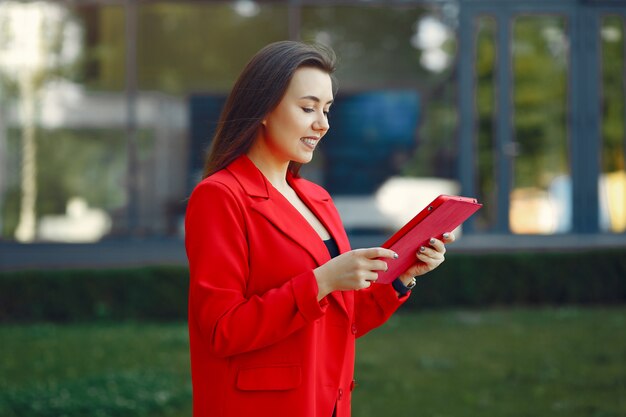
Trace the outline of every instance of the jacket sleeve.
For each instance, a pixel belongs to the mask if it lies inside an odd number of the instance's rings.
[[[398,295],[390,284],[377,284],[375,283],[365,290],[355,291],[355,319],[357,331],[356,338],[363,336],[371,330],[385,323],[389,318],[409,297],[410,293],[402,297],[398,297]]]
[[[197,186],[189,200],[185,222],[185,243],[190,266],[189,319],[199,330],[201,336],[215,355],[225,357],[266,347],[280,341],[307,324],[322,316],[328,304],[327,300],[317,301],[318,288],[312,269],[290,279],[280,287],[272,289],[260,295],[245,296],[249,269],[245,218],[242,207],[228,187],[220,183],[207,181]]]

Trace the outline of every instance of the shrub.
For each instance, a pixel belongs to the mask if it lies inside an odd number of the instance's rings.
[[[620,304],[626,302],[626,249],[620,250],[592,250],[581,252],[557,253],[449,254],[448,260],[436,270],[418,280],[418,284],[405,308],[424,308],[458,306],[591,304]],[[182,265],[128,269],[41,271],[20,271],[0,273],[0,321],[56,321],[136,319],[165,320],[179,320],[187,318],[188,269]]]
[[[408,303],[410,307],[440,307],[452,305],[463,306],[508,305],[613,304],[624,303],[626,299],[626,250],[612,250],[608,251],[592,250],[580,252],[551,253],[459,254],[451,254],[445,263],[436,270],[417,280],[419,284]]]
[[[188,271],[186,267],[167,267],[163,266],[132,269],[76,270],[50,271],[26,271],[6,272],[0,275],[0,321],[64,321],[106,319],[144,319],[167,320],[185,318],[187,311]]]

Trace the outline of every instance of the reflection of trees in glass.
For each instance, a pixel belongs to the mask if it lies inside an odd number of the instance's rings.
[[[304,7],[302,19],[302,38],[307,41],[313,40],[332,45],[338,56],[338,67],[339,91],[389,89],[416,89],[420,97],[420,130],[414,133],[418,142],[415,154],[403,165],[403,173],[410,175],[452,177],[455,169],[454,131],[457,122],[456,113],[456,84],[452,65],[440,72],[428,71],[421,63],[423,51],[416,40],[416,31],[422,18],[429,16],[439,16],[439,10],[430,10],[424,7],[381,7],[369,5],[356,7]],[[444,42],[442,49],[455,58],[456,40],[452,36]]]
[[[603,143],[602,150],[602,172],[612,172],[626,169],[624,152],[625,146],[625,131],[624,122],[625,111],[624,106],[625,94],[624,77],[625,72],[624,65],[624,21],[622,17],[616,16],[608,16],[603,21],[601,30],[602,50],[602,136]]]
[[[225,4],[208,5],[167,3],[141,6],[139,18],[139,79],[141,88],[176,94],[185,94],[191,91],[226,90],[252,54],[269,42],[287,38],[287,6],[261,6],[255,16],[237,11]],[[42,215],[64,213],[67,198],[78,195],[86,199],[90,205],[109,210],[116,210],[123,204],[125,164],[124,131],[118,131],[113,135],[109,129],[52,130],[34,125],[32,131],[39,135],[37,155],[32,157],[36,171],[31,176],[37,188],[37,204],[32,206],[36,218]],[[84,45],[75,64],[48,69],[44,77],[57,79],[61,77],[81,84],[76,89],[123,91],[125,76],[125,16],[123,7],[107,5],[78,5],[70,8],[58,7],[69,17],[73,18],[80,27]],[[18,221],[20,194],[16,184],[20,176],[18,166],[11,168],[11,179],[3,196],[1,233],[11,239]],[[22,152],[15,141],[16,135],[22,135],[24,130],[21,126],[12,130],[8,136],[7,158],[19,158]],[[24,96],[17,91],[17,82],[8,83],[4,76],[3,92],[10,91],[12,97]],[[145,150],[152,145],[144,133],[139,132],[139,147]],[[56,47],[69,46],[57,37],[50,37]],[[95,182],[88,181],[96,173],[98,178]]]
[[[250,57],[260,48],[271,42],[287,38],[287,8],[283,6],[260,6],[257,14],[251,15],[237,13],[237,9],[225,4],[210,5],[164,3],[152,5],[142,6],[140,10],[138,49],[139,81],[142,89],[154,89],[171,93],[183,93],[200,90],[212,90],[227,91]]]
[[[81,82],[87,89],[110,91],[120,91],[124,89],[125,79],[125,28],[124,7],[109,5],[82,5],[74,10],[81,20],[85,34],[85,45],[79,73],[73,78],[77,82]]]
[[[514,171],[514,181],[516,187],[546,186],[555,176],[569,172],[566,125],[567,107],[567,82],[568,46],[565,33],[565,21],[562,17],[544,16],[526,16],[515,19],[513,29],[513,75],[514,127],[515,139],[519,145],[519,153],[515,160]]]
[[[513,41],[512,45],[514,118],[513,128],[519,151],[514,161],[515,181],[514,187],[531,187],[546,188],[555,177],[569,174],[569,163],[567,121],[568,98],[567,89],[567,77],[569,61],[565,19],[557,16],[524,16],[516,19],[513,24]],[[604,19],[601,35],[603,51],[602,57],[603,109],[603,171],[608,172],[624,168],[624,23],[622,18],[610,16]],[[495,80],[494,52],[495,30],[484,18],[479,20],[477,39],[476,73],[477,139],[477,154],[479,190],[482,200],[494,190],[496,180],[493,169],[493,157],[495,149],[494,125],[498,110],[493,108]]]
[[[67,200],[74,196],[81,196],[92,206],[112,211],[119,208],[125,203],[125,139],[124,132],[119,130],[38,130],[37,178],[38,192],[37,216],[65,213]],[[19,210],[19,187],[9,187],[7,202],[2,214],[4,219],[2,235],[9,238],[17,225],[17,214]],[[20,130],[10,129],[8,140],[8,151],[10,155],[18,152]],[[150,143],[149,139],[144,138],[139,142],[143,144]],[[147,136],[144,131],[140,136]]]
[[[414,46],[417,22],[430,11],[422,7],[381,7],[366,5],[355,7],[302,7],[302,38],[329,44],[335,48],[339,59],[337,76],[339,80],[340,91],[392,88],[408,88],[418,90],[423,101],[419,147],[414,162],[407,165],[407,171],[429,175],[453,176],[449,169],[453,153],[454,127],[456,123],[455,101],[450,69],[437,73],[426,71],[420,62],[422,51]],[[239,12],[228,4],[159,3],[141,6],[139,13],[139,69],[139,81],[141,90],[152,89],[174,94],[183,94],[193,91],[227,91],[249,57],[266,43],[288,38],[287,6],[263,5],[251,16]],[[99,36],[99,48],[92,48],[90,78],[92,84],[118,88],[123,87],[123,54],[112,47],[123,40],[123,14],[117,9],[108,7],[88,18],[98,23],[98,29],[93,31],[93,37]],[[454,56],[454,38],[450,38],[443,45],[444,50]]]
[[[166,2],[140,6],[138,21],[138,77],[140,90],[154,90],[172,94],[186,94],[193,91],[227,91],[248,60],[258,49],[271,42],[288,38],[287,6],[262,5],[252,14],[227,4],[210,4]],[[124,87],[124,8],[108,6],[96,8],[80,8],[81,13],[90,26],[88,33],[91,39],[87,80],[97,88],[120,89]]]
[[[38,104],[41,98],[42,88],[52,79],[72,67],[82,49],[81,32],[72,15],[63,7],[50,3],[23,3],[10,1],[0,4],[0,31],[3,35],[0,44],[0,82],[12,85],[18,95],[18,109],[22,126],[21,133],[21,157],[19,218],[14,237],[20,242],[32,242],[36,237],[38,188],[37,179],[38,173],[36,128],[38,121]]]
[[[456,103],[457,85],[452,74],[450,74],[450,79],[438,85],[431,91],[429,96],[422,95],[421,122],[418,135],[418,146],[411,160],[404,168],[404,173],[408,175],[456,179],[457,160],[456,137],[456,131],[458,123],[458,115]]]
[[[428,72],[419,64],[421,50],[413,48],[411,41],[415,31],[414,25],[426,11],[422,8],[397,8],[368,6],[356,7],[328,7],[305,7],[302,13],[302,38],[307,41],[320,41],[333,47],[339,57],[337,75],[342,89],[359,89],[390,88],[396,86],[405,87],[409,85],[419,88],[426,85],[430,81]]]

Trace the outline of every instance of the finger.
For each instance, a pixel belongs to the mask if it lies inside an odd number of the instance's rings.
[[[416,253],[416,256],[420,259],[429,258],[438,259],[443,257],[445,250],[442,252],[426,246],[421,246]]]
[[[362,249],[361,252],[364,256],[370,259],[382,258],[386,258],[397,259],[398,255],[392,250],[380,247],[370,248]]]
[[[438,255],[432,256],[422,253],[417,254],[417,259],[430,266],[435,265],[437,265],[441,263],[445,260],[444,256],[440,254]]]
[[[429,241],[430,246],[436,250],[438,252],[445,253],[446,251],[446,249],[444,243],[440,240],[435,238],[431,238]]]
[[[369,275],[366,278],[367,281],[371,282],[375,282],[378,278],[378,273],[373,271],[369,271]]]
[[[455,241],[456,239],[456,237],[454,233],[452,232],[448,232],[443,234],[443,239],[445,243],[451,243]]]
[[[371,271],[386,271],[388,270],[388,266],[386,262],[381,260],[376,259],[374,260],[369,261],[368,266],[369,264],[368,269]]]
[[[418,252],[417,257],[418,260],[424,262],[431,270],[439,265],[444,262],[445,258],[444,254],[433,250],[428,254],[428,248],[423,252]]]
[[[355,275],[355,279],[360,282],[369,281],[376,281],[378,278],[378,273],[373,270],[361,270]]]
[[[420,266],[420,270],[421,274],[423,274],[431,271],[437,268],[442,262],[439,262],[432,259],[428,259],[423,261]],[[416,275],[421,275],[417,273],[416,273]]]

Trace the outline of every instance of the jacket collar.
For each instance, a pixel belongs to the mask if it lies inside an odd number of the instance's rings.
[[[245,154],[239,157],[227,167],[244,190],[254,201],[250,207],[259,212],[271,222],[283,233],[309,251],[320,265],[326,262],[329,258],[328,252],[323,242],[315,231],[300,213],[269,181]],[[300,198],[321,222],[337,243],[341,252],[349,250],[349,244],[345,238],[343,226],[328,194],[305,180],[293,177],[289,172],[287,178],[290,185],[296,192]]]
[[[227,168],[235,177],[247,194],[252,197],[271,198],[271,192],[278,192],[251,160],[244,154],[233,161]],[[316,202],[330,202],[329,195],[309,186],[305,197]],[[294,178],[290,171],[287,174],[287,179],[289,183],[298,193],[301,198],[303,193],[301,186],[304,181],[299,178]]]
[[[227,168],[233,175],[247,194],[251,197],[269,198],[269,190],[268,187],[272,186],[261,172],[247,156],[243,154],[233,161]]]

